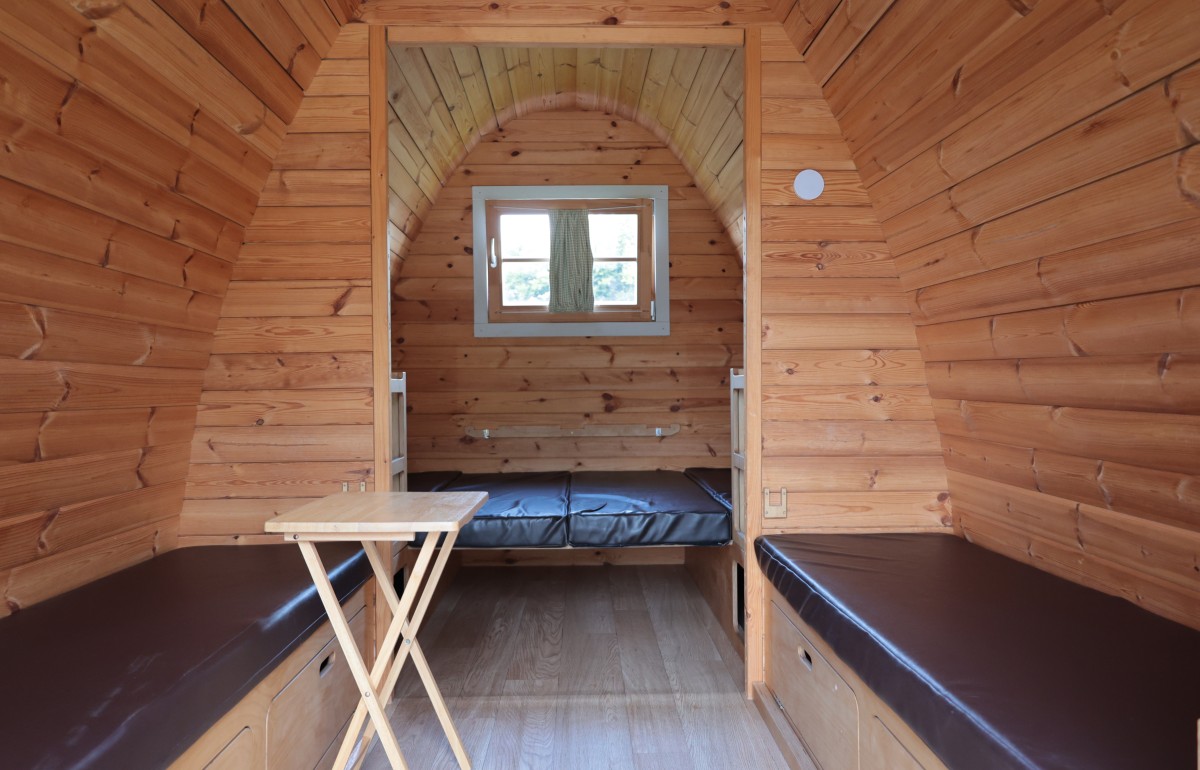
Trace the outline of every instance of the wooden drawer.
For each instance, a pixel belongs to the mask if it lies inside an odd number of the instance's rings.
[[[326,625],[321,630],[329,640],[304,667],[272,700],[267,716],[267,767],[273,770],[309,770],[317,765],[335,738],[339,735],[357,704],[358,693],[343,653],[330,627]],[[361,608],[348,622],[361,650],[364,646],[367,613]]]
[[[864,725],[862,752],[862,770],[927,770],[909,748],[877,714],[872,714]]]
[[[852,770],[859,767],[859,708],[854,692],[780,607],[771,601],[768,622],[769,628],[766,682],[811,756],[825,770]]]
[[[228,745],[205,766],[203,770],[244,770],[244,768],[252,767],[261,755],[262,751],[261,744],[262,740],[261,731],[257,731],[247,726],[242,729]]]

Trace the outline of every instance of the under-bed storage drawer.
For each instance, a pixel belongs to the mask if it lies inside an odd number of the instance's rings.
[[[358,693],[344,655],[328,623],[321,629],[328,641],[294,678],[273,697],[267,716],[267,767],[271,770],[309,769],[315,767],[342,729],[356,706]],[[348,622],[361,651],[365,647],[366,610],[362,608]]]
[[[785,611],[772,601],[770,605],[766,682],[814,760],[825,770],[841,770],[859,767],[858,704],[854,692],[791,620]]]

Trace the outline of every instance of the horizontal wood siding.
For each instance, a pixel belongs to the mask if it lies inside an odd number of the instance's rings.
[[[340,23],[323,0],[218,1],[138,0],[107,4],[47,0],[3,4],[0,14],[0,246],[0,583],[2,616],[175,546],[191,441],[206,366],[233,264],[286,127]]]
[[[764,48],[762,71],[762,394],[762,485],[772,490],[772,504],[778,504],[780,488],[788,489],[787,518],[763,520],[764,532],[899,530],[943,529],[951,524],[946,478],[932,405],[906,295],[896,275],[879,220],[842,142],[839,129],[807,65]],[[826,178],[826,191],[813,202],[800,201],[792,189],[792,177],[805,167],[818,169]],[[801,29],[806,6],[813,13],[812,3],[796,3],[784,28]]]
[[[371,281],[368,116],[355,110],[327,121],[314,118],[333,100],[364,97],[367,89],[366,25],[344,27],[330,56],[321,63],[266,181],[258,209],[249,224],[216,327],[212,359],[204,378],[195,430],[190,440],[190,466],[179,529],[181,542],[237,542],[247,535],[261,535],[264,520],[314,498],[340,491],[344,482],[357,491],[360,481],[372,485]]]
[[[480,471],[683,468],[692,465],[725,466],[729,461],[728,368],[742,364],[741,269],[733,246],[685,170],[660,141],[635,124],[625,124],[621,140],[609,141],[612,117],[571,110],[535,114],[516,119],[477,147],[448,181],[401,266],[394,291],[395,365],[409,374],[409,448],[414,470],[452,469]],[[555,184],[622,184],[633,167],[640,173],[638,184],[670,183],[672,336],[668,337],[476,339],[473,335],[471,184],[520,179]],[[466,435],[466,428],[549,426],[568,427],[628,425],[681,426],[677,436],[475,439]],[[630,165],[628,153],[638,153],[640,162]]]
[[[1188,0],[1131,0],[1121,3],[898,2],[839,4],[843,7],[893,6],[878,18],[862,17],[853,41],[820,35],[807,51],[874,201],[914,318],[950,477],[956,527],[968,539],[1036,566],[1129,599],[1168,617],[1200,627],[1200,524],[1196,356],[1200,327],[1196,287],[1200,280],[1200,46],[1200,6]]]

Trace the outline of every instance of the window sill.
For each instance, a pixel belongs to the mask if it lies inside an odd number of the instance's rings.
[[[474,323],[474,337],[481,338],[528,337],[585,337],[652,336],[669,336],[670,332],[669,318],[663,317],[654,321],[642,322],[528,322]]]

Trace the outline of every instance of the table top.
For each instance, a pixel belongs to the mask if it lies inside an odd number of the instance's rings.
[[[300,534],[368,534],[377,535],[459,531],[487,501],[487,492],[345,492],[331,495],[270,519],[264,524],[267,533]]]

